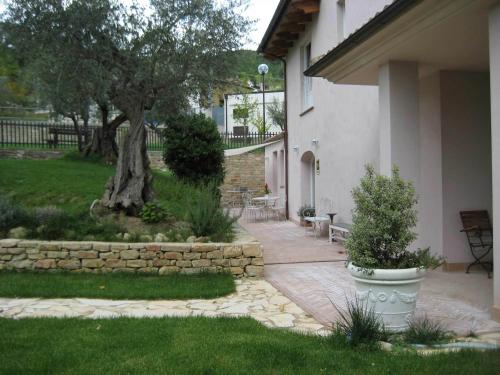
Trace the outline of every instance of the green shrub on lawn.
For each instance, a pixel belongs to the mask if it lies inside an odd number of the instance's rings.
[[[158,223],[168,221],[170,217],[168,210],[163,207],[160,203],[156,202],[147,202],[143,207],[140,213],[141,219],[146,223]]]
[[[26,225],[29,221],[29,215],[27,211],[7,197],[3,195],[0,195],[0,236],[6,236],[9,230],[15,227],[20,226]]]
[[[168,167],[178,178],[183,179],[196,183],[205,183],[210,180],[219,184],[223,181],[224,175],[224,146],[215,122],[211,119],[207,118],[202,114],[196,114],[194,115],[182,115],[171,118],[166,121],[167,126],[164,132],[165,144],[164,159],[165,163]]]
[[[443,324],[438,321],[434,321],[425,316],[414,318],[410,320],[408,328],[403,334],[404,341],[409,344],[418,344],[429,345],[436,344],[448,341],[453,337],[452,333],[445,328]]]
[[[224,211],[220,204],[220,196],[216,184],[213,182],[201,187],[199,198],[191,202],[188,211],[188,220],[195,236],[208,236],[213,241],[231,241],[234,236],[233,225],[238,219],[230,216],[228,211]]]

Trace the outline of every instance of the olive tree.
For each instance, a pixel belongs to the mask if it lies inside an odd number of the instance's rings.
[[[144,125],[145,111],[152,109],[156,101],[163,97],[194,95],[209,85],[212,77],[223,77],[229,70],[228,51],[237,49],[250,24],[239,14],[240,0],[227,0],[223,3],[210,0],[151,0],[145,9],[135,3],[127,7],[113,0],[17,0],[9,3],[7,21],[18,31],[21,38],[31,38],[36,42],[34,48],[49,48],[56,53],[65,53],[79,59],[93,63],[105,73],[105,92],[111,103],[124,114],[130,123],[128,132],[119,150],[116,172],[107,184],[101,201],[106,207],[136,214],[146,202],[153,198],[152,175],[146,150],[146,129]]]

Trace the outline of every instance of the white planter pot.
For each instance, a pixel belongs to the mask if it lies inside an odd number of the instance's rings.
[[[348,269],[355,281],[357,297],[370,309],[373,309],[382,319],[387,329],[394,331],[400,331],[405,330],[408,326],[408,322],[412,317],[414,313],[421,281],[425,275],[426,270],[421,268],[397,269],[374,269],[372,274],[363,271],[364,269],[353,265],[350,262]]]

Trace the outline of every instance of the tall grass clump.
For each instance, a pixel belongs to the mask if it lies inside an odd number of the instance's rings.
[[[409,322],[407,330],[403,334],[403,338],[406,343],[413,344],[431,345],[447,341],[453,337],[452,333],[446,329],[444,325],[438,321],[434,321],[426,316],[414,318]]]
[[[19,205],[15,203],[10,199],[4,195],[0,195],[0,237],[7,235],[8,231],[13,228],[19,226],[26,225],[29,221],[29,214]]]
[[[346,301],[346,309],[344,310],[338,308],[334,305],[339,314],[340,318],[335,325],[335,334],[344,336],[349,344],[354,346],[363,345],[371,346],[382,340],[386,340],[388,335],[382,322],[375,312],[373,308],[368,308],[368,306],[356,296],[354,299]]]

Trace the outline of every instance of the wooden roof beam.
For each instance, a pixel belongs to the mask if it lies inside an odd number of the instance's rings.
[[[300,10],[307,14],[311,14],[318,13],[320,9],[320,7],[319,0],[300,0],[291,4],[292,9]]]
[[[289,40],[294,41],[292,40],[297,40],[299,39],[299,35],[298,33],[294,33],[288,32],[284,31],[286,32],[278,32],[274,35],[277,35],[275,36],[281,39]]]
[[[291,22],[292,23],[283,23],[280,28],[279,31],[282,32],[301,32],[305,31],[305,25]]]
[[[285,18],[286,22],[308,23],[312,21],[312,16],[311,14],[307,14],[301,11],[299,12],[295,12],[285,15]]]
[[[272,46],[287,48],[289,48],[293,46],[293,42],[286,40],[280,39],[276,39],[271,42]]]

